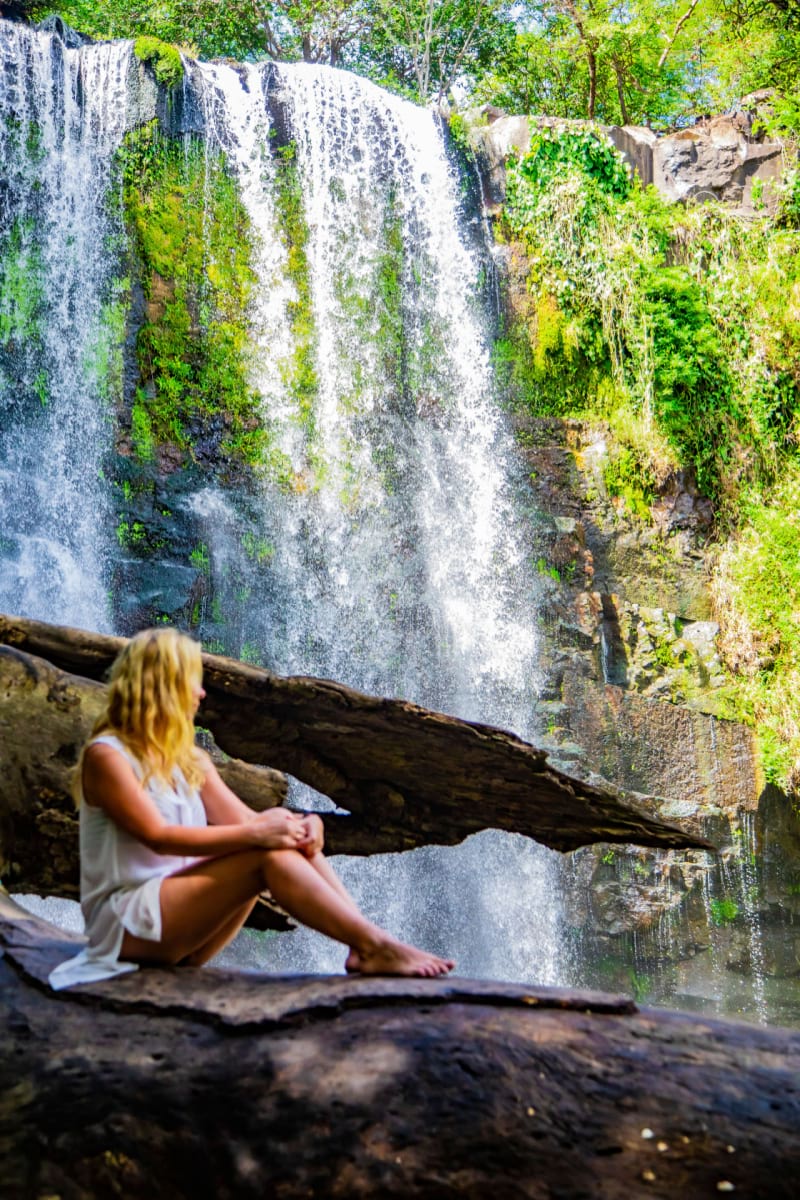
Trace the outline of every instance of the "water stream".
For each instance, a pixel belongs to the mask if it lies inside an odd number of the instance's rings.
[[[298,397],[284,368],[293,336],[275,302],[275,280],[285,288],[278,252],[262,274],[255,328],[272,332],[274,343],[260,342],[271,371],[267,405],[274,434],[289,463],[295,487],[265,486],[262,542],[271,548],[268,590],[252,582],[254,600],[239,609],[239,643],[281,672],[329,676],[376,694],[399,695],[441,710],[530,733],[537,678],[533,627],[536,586],[525,534],[514,507],[514,444],[499,415],[489,362],[490,327],[480,295],[486,264],[463,237],[458,176],[447,159],[442,132],[433,115],[388,95],[354,75],[313,67],[236,69],[201,65],[197,80],[214,135],[239,174],[243,195],[264,247],[280,245],[274,165],[263,160],[273,109],[282,112],[284,146],[276,153],[295,173],[302,187],[310,307],[313,311],[315,395]],[[559,974],[554,857],[525,839],[488,833],[453,851],[434,850],[339,864],[361,905],[402,935],[453,952],[471,973],[555,980]],[[198,494],[217,592],[225,594],[227,577],[241,588],[247,565],[222,496]],[[322,940],[306,934],[289,937],[272,953],[285,965],[335,969],[342,955]],[[516,899],[509,904],[508,880],[514,877]],[[241,131],[262,130],[255,144]]]
[[[111,158],[125,131],[127,70],[132,49],[124,42],[69,51],[56,36],[0,22],[0,161],[4,166],[0,197],[0,598],[5,611],[108,630],[106,583],[109,546],[113,536],[102,468],[113,437],[112,415],[106,410],[110,375],[121,370],[119,339],[123,318],[110,287],[121,226],[107,200]]]

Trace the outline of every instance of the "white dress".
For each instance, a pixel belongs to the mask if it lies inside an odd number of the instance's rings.
[[[125,930],[137,937],[158,942],[161,938],[160,886],[163,879],[202,860],[197,857],[157,854],[122,829],[101,809],[82,798],[80,813],[81,906],[89,944],[76,956],[59,965],[50,973],[49,982],[55,991],[80,983],[92,982],[136,970],[137,964],[118,960]],[[176,768],[172,787],[151,775],[144,788],[167,824],[198,827],[207,825],[206,813],[198,790],[190,788],[180,770]],[[141,781],[143,771],[139,762],[115,735],[103,734],[92,741],[111,746],[123,756]]]

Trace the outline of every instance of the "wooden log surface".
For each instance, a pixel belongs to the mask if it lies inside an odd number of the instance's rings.
[[[334,852],[402,850],[427,843],[453,844],[484,828],[516,831],[563,852],[597,841],[668,847],[709,847],[696,833],[661,820],[644,810],[641,797],[619,793],[603,781],[587,782],[570,777],[548,761],[547,753],[502,730],[453,718],[400,700],[370,697],[335,682],[303,677],[282,677],[265,670],[215,655],[203,654],[205,697],[197,721],[210,729],[222,750],[249,763],[266,764],[292,775],[331,798],[350,815],[329,822]],[[125,639],[0,615],[0,642],[30,656],[40,656],[62,670],[97,680],[103,677]]]
[[[78,941],[27,915],[0,895],[0,1195],[18,1200],[106,1200],[247,1200],[346,1197],[637,1200],[642,1197],[688,1200],[725,1194],[756,1200],[795,1198],[800,1170],[800,1033],[638,1008],[626,997],[457,979],[415,980],[245,975],[210,969],[152,969],[55,995],[42,983],[50,967],[77,948]]]

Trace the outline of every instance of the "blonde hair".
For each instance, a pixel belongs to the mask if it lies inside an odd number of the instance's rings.
[[[202,681],[201,645],[170,627],[144,630],[132,637],[116,659],[111,669],[106,707],[95,723],[89,742],[100,733],[109,732],[118,736],[141,764],[144,784],[153,775],[170,783],[177,766],[191,787],[199,786],[204,777],[204,757],[195,743],[194,717],[196,692]],[[83,759],[82,753],[76,769],[75,792],[79,798]]]

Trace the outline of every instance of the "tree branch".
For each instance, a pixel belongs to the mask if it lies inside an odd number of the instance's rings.
[[[690,6],[677,22],[674,30],[658,62],[657,67],[658,71],[662,69],[670,52],[674,46],[676,40],[682,29],[691,17],[700,0],[691,0]]]

